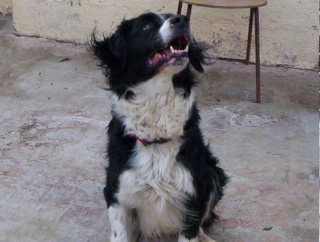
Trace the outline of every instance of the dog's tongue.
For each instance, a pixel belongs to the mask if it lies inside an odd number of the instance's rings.
[[[162,51],[162,56],[163,54],[168,61],[170,59],[172,54],[170,49],[166,49]]]
[[[157,53],[150,57],[149,62],[151,64],[153,64],[159,61],[160,60],[169,60],[171,56],[171,52],[170,49],[166,49],[162,51],[160,52],[162,53]]]

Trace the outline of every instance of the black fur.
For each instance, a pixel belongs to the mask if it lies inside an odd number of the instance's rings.
[[[163,21],[158,15],[151,13],[146,13],[134,19],[128,20],[123,20],[115,32],[109,37],[104,37],[103,40],[97,40],[95,33],[93,33],[92,38],[91,45],[94,53],[100,60],[109,84],[112,91],[121,96],[126,92],[127,88],[149,79],[159,72],[159,66],[150,67],[146,68],[146,57],[155,50],[164,46],[160,40],[158,31]],[[190,46],[188,55],[189,55],[190,62],[197,71],[202,72],[204,71],[201,64],[205,64],[207,58],[199,45],[193,40]],[[187,90],[191,89],[194,83],[194,78],[190,78],[187,76],[175,80],[177,88],[179,85]],[[151,25],[150,29],[144,31],[142,27],[147,25]],[[171,14],[167,14],[166,17],[171,17]]]
[[[161,65],[149,66],[146,58],[155,50],[163,48],[163,44],[159,36],[159,29],[163,23],[163,19],[151,12],[130,20],[124,20],[113,34],[98,41],[93,33],[91,44],[94,54],[99,58],[110,87],[111,91],[117,94],[119,98],[133,99],[135,94],[127,89],[142,82],[146,82],[158,73]],[[223,196],[223,189],[228,181],[228,177],[218,165],[218,160],[204,143],[201,131],[199,127],[200,118],[198,109],[194,103],[190,117],[184,126],[183,143],[177,156],[177,161],[183,164],[190,172],[193,178],[195,190],[197,195],[189,198],[186,204],[187,210],[192,212],[192,218],[186,212],[185,225],[182,232],[189,239],[196,237],[200,226],[207,226],[217,217],[213,212],[203,221],[206,206],[211,194],[213,198],[211,206],[212,210]],[[107,169],[107,185],[104,192],[108,207],[118,202],[114,195],[119,190],[119,177],[126,169],[130,169],[129,161],[137,140],[125,134],[124,124],[118,118],[113,117],[108,127],[108,155],[109,165]],[[206,63],[207,58],[202,47],[200,47],[190,35],[189,52],[188,50],[189,63],[185,69],[173,77],[172,81],[175,89],[183,89],[185,98],[189,96],[196,82],[191,70],[191,65],[198,72],[204,72],[202,65]],[[187,17],[179,17],[185,27],[189,25]],[[164,18],[172,17],[174,15],[168,14]]]

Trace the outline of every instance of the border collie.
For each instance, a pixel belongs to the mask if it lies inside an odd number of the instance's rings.
[[[132,242],[151,239],[159,239],[165,236],[176,236],[179,242],[215,241],[204,234],[202,227],[211,223],[216,216],[213,210],[223,195],[223,189],[229,178],[218,165],[218,160],[205,144],[199,126],[200,118],[195,99],[194,87],[196,83],[194,72],[204,72],[202,65],[207,63],[203,48],[196,43],[191,34],[188,17],[181,15],[146,13],[130,20],[123,20],[112,35],[99,41],[93,33],[91,45],[94,53],[100,60],[112,92],[112,119],[108,127],[108,155],[107,181],[104,191],[111,227],[111,242]]]

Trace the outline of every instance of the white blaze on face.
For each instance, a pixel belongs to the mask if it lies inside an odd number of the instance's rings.
[[[162,25],[159,30],[159,33],[164,44],[167,45],[168,51],[165,51],[164,57],[165,56],[169,59],[167,63],[168,65],[163,67],[162,72],[165,67],[166,70],[169,66],[170,71],[175,74],[179,72],[185,68],[188,62],[188,57],[182,57],[183,53],[188,53],[189,46],[187,44],[185,48],[185,49],[176,50],[173,46],[170,45],[170,43],[173,39],[175,33],[175,29],[172,23],[171,22],[172,17],[167,18]],[[176,53],[177,57],[170,57],[173,55]]]
[[[170,19],[172,18],[167,18],[169,19],[166,19],[164,23],[162,25],[159,31],[161,37],[164,43],[169,43],[172,38],[173,33],[173,29],[171,27]]]

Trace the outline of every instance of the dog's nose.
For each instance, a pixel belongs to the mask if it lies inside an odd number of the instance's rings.
[[[178,15],[171,17],[170,22],[171,25],[176,26],[180,26],[187,25],[189,22],[189,18],[183,15]]]

